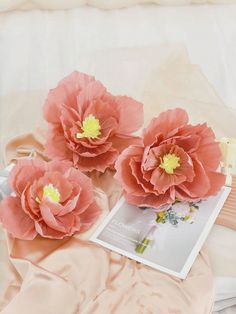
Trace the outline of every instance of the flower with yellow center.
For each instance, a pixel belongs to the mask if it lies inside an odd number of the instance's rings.
[[[179,167],[180,165],[179,160],[180,162],[180,158],[174,154],[167,154],[163,156],[163,160],[161,157],[161,161],[160,168],[164,169],[166,173],[171,174],[173,174],[175,169]]]
[[[50,200],[51,202],[58,203],[60,202],[60,194],[57,188],[54,187],[53,184],[49,184],[45,186],[44,186],[43,190],[43,194],[42,198],[46,198]],[[41,203],[41,199],[40,201],[39,197],[36,197],[36,202]]]
[[[94,116],[90,114],[89,116],[84,119],[82,123],[82,127],[81,127],[83,132],[81,133],[76,133],[76,136],[78,139],[83,138],[88,138],[97,139],[101,133],[101,131],[100,133],[101,128],[100,124],[99,119],[95,118]]]

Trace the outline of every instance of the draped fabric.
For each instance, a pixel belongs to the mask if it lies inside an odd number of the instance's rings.
[[[84,234],[61,240],[53,240],[43,239],[39,237],[32,241],[25,241],[14,239],[1,230],[0,273],[0,309],[2,314],[26,314],[30,313],[63,314],[109,314],[142,313],[175,314],[210,314],[214,303],[214,289],[213,276],[207,248],[204,246],[194,263],[190,272],[184,281],[155,270],[112,252],[90,242],[89,237],[97,226],[121,196],[121,188],[114,179],[112,171],[108,171],[104,174],[92,174],[97,202],[103,210],[102,216],[93,228]],[[207,120],[216,130],[217,136],[233,136],[235,131],[232,127],[235,119],[223,104],[206,79],[198,66],[190,64],[185,50],[173,55],[169,54],[165,61],[161,62],[155,69],[149,66],[147,72],[143,74],[138,84],[138,97],[145,105],[145,124],[162,110],[171,107],[180,106],[186,108],[194,122]],[[46,158],[43,151],[43,146],[46,127],[41,118],[41,105],[46,92],[35,91],[10,95],[1,100],[3,105],[4,111],[8,113],[9,120],[3,123],[5,134],[2,143],[3,148],[13,135],[26,134],[15,137],[7,144],[4,165],[33,151],[35,155],[41,158]],[[110,83],[114,90],[122,87],[122,75],[114,78],[114,73],[109,72],[105,77],[107,88]],[[119,52],[124,68],[133,57],[133,53],[121,50]],[[98,64],[104,72],[107,57],[103,55],[93,61],[93,65]],[[140,70],[150,61],[150,55],[144,53]],[[113,80],[118,80],[120,86],[112,85]],[[134,97],[136,85],[131,84]],[[220,222],[227,226],[227,219]]]

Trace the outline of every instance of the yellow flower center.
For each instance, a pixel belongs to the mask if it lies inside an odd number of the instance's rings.
[[[164,154],[163,160],[161,157],[161,161],[160,168],[164,169],[166,173],[171,174],[173,174],[175,169],[180,166],[179,159],[180,161],[180,158],[174,154],[166,154],[165,156]]]
[[[44,185],[43,192],[43,198],[48,198],[51,202],[58,203],[60,202],[60,194],[57,188],[54,187],[53,184],[49,184],[45,186]]]
[[[78,139],[81,138],[90,138],[94,139],[98,138],[101,133],[100,131],[101,129],[100,123],[98,118],[97,120],[93,115],[90,114],[88,117],[86,117],[82,123],[82,128],[83,132],[81,133],[77,133],[76,136]]]

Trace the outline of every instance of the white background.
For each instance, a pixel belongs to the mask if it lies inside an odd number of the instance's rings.
[[[80,8],[75,10],[47,12],[36,11],[16,13],[0,14],[0,91],[1,95],[18,90],[41,89],[46,90],[55,85],[59,79],[76,69],[81,69],[80,58],[89,53],[109,48],[142,46],[179,43],[184,44],[187,48],[192,62],[200,64],[204,72],[226,104],[236,108],[236,5],[212,5],[177,7],[162,7],[154,5],[148,5],[110,11],[104,11],[93,8]]]

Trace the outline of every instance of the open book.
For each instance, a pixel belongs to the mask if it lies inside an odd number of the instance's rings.
[[[127,204],[124,198],[119,201],[92,236],[91,240],[105,247],[130,258],[159,270],[183,279],[186,277],[192,265],[227,198],[230,192],[230,187],[223,187],[218,194],[200,202],[194,203],[185,203],[177,202],[166,211],[158,213],[150,208],[141,208]]]

